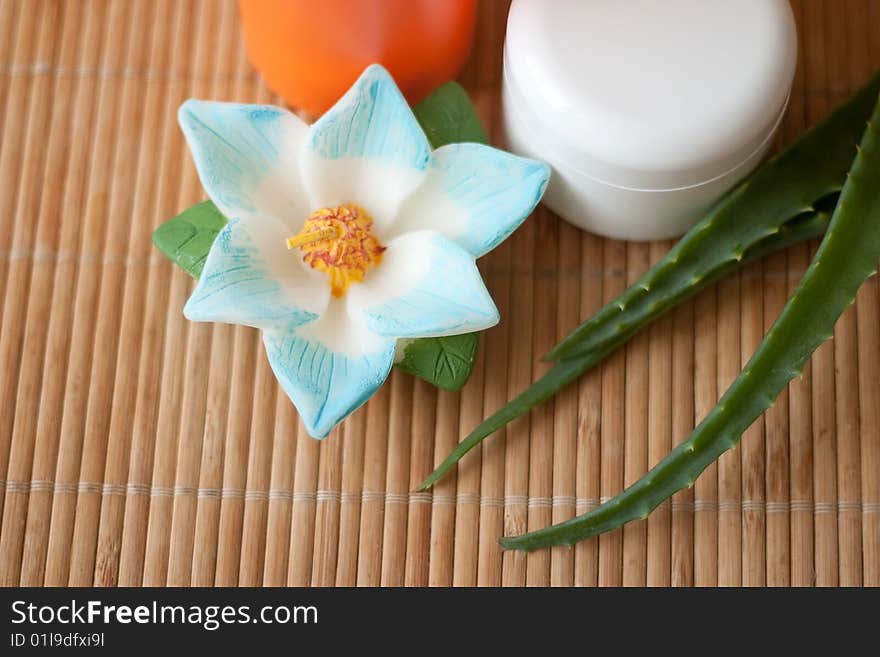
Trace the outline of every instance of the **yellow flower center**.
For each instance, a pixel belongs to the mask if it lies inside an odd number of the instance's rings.
[[[320,208],[311,214],[299,234],[287,239],[288,249],[299,248],[306,263],[313,268],[328,273],[332,294],[337,297],[343,296],[353,282],[362,282],[369,267],[378,265],[385,249],[371,232],[373,220],[359,205],[345,204],[340,206]]]

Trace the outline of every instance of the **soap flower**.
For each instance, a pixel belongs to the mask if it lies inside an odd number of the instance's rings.
[[[240,324],[260,329],[271,368],[313,437],[322,438],[368,399],[387,378],[400,341],[485,330],[498,322],[499,315],[474,261],[491,250],[519,226],[540,200],[550,175],[547,165],[476,143],[449,144],[433,151],[406,101],[385,69],[373,64],[337,103],[311,126],[279,107],[189,100],[180,107],[179,120],[207,194],[229,221],[214,241],[197,284],[183,311],[190,320]]]

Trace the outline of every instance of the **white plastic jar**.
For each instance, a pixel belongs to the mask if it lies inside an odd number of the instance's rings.
[[[796,65],[797,41],[794,18],[787,0],[513,0],[508,22],[504,56],[503,95],[504,122],[509,150],[545,161],[554,168],[544,201],[553,211],[577,226],[609,237],[640,240],[663,239],[680,235],[692,226],[717,199],[754,169],[766,153],[787,106]]]

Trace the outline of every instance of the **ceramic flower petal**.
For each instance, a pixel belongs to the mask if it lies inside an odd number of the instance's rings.
[[[544,163],[516,156],[494,148],[474,143],[446,145],[433,152],[425,182],[404,204],[393,230],[393,234],[422,229],[435,230],[455,241],[477,258],[490,251],[513,232],[532,211],[540,200],[548,182],[550,173],[549,167]]]
[[[357,330],[342,319],[322,317],[319,321],[294,333],[271,331],[264,332],[263,339],[270,364],[283,389],[295,405],[309,434],[316,438],[325,438],[336,425],[365,402],[385,381],[392,366],[396,340],[367,335],[365,340],[358,344],[334,334],[340,331],[354,337]]]
[[[196,287],[184,308],[184,315],[191,320],[242,324],[266,330],[288,330],[315,319],[327,304],[329,293],[323,279],[315,272],[308,270],[288,254],[284,245],[285,229],[272,218],[232,218],[215,239]]]
[[[287,223],[295,230],[309,213],[309,203],[303,190],[298,159],[309,128],[297,117],[284,109],[268,106],[188,100],[180,108],[178,118],[196,164],[202,184],[211,199],[227,217],[267,214]]]
[[[314,207],[335,206],[355,201],[370,213],[379,232],[393,220],[402,201],[421,184],[430,158],[430,145],[409,106],[387,71],[377,64],[368,67],[354,85],[329,111],[313,124],[303,152],[303,175]]]
[[[381,266],[361,285],[352,288],[349,294],[352,313],[363,317],[369,330],[378,335],[393,337],[432,337],[484,330],[499,322],[499,314],[482,280],[472,255],[456,244],[437,233],[422,231],[403,235],[389,243]]]

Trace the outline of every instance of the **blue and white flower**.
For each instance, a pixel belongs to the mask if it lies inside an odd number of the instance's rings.
[[[529,215],[543,194],[549,175],[548,166],[482,145],[469,143],[444,146],[432,152],[425,135],[389,74],[376,64],[368,68],[342,99],[312,126],[278,107],[187,100],[180,109],[179,119],[207,194],[230,220],[212,245],[202,274],[183,311],[190,320],[244,324],[260,329],[273,371],[298,410],[310,435],[322,439],[344,418],[365,402],[387,378],[400,339],[450,335],[481,330],[496,324],[500,317],[473,261],[503,241]]]

